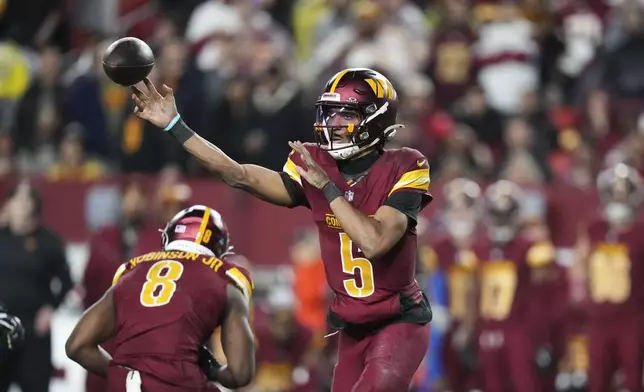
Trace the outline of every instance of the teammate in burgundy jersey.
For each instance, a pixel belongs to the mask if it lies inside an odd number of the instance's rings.
[[[102,298],[85,313],[67,341],[66,348],[68,356],[93,373],[107,377],[109,392],[138,391],[171,392],[219,390],[212,381],[216,381],[228,388],[238,388],[249,384],[254,373],[255,353],[253,336],[249,324],[249,302],[253,287],[250,278],[244,270],[223,259],[230,247],[226,227],[219,213],[205,206],[197,205],[181,211],[167,225],[163,232],[163,249],[134,258],[123,264],[116,273],[113,285]],[[227,358],[227,366],[218,366],[204,345],[218,326],[222,326],[223,348]],[[99,344],[112,337],[115,348],[112,359],[99,348]]]
[[[339,341],[339,361],[334,371],[333,392],[402,391],[407,389],[426,352],[429,340],[430,307],[414,277],[417,254],[416,223],[418,214],[431,199],[428,190],[430,179],[427,159],[418,151],[406,148],[390,150],[384,149],[384,144],[403,125],[397,124],[398,97],[390,81],[376,71],[360,68],[341,71],[329,80],[317,103],[317,117],[314,127],[317,144],[290,143],[293,151],[281,172],[233,161],[220,150],[197,135],[181,121],[176,109],[171,89],[163,85],[163,95],[146,79],[147,94],[133,86],[137,115],[166,130],[216,175],[231,186],[243,189],[262,199],[277,205],[290,207],[303,206],[310,208],[319,231],[327,279],[335,294],[328,314],[331,325],[341,330]]]
[[[614,370],[621,369],[624,375],[624,388],[631,392],[642,392],[642,370],[644,366],[644,283],[644,242],[642,238],[644,222],[636,219],[637,211],[644,195],[641,178],[634,169],[621,163],[599,174],[597,183],[603,206],[602,217],[589,224],[588,228],[581,234],[578,248],[587,279],[588,299],[589,392],[609,391]]]
[[[479,277],[477,302],[478,308],[478,341],[479,363],[481,367],[482,389],[488,392],[501,392],[507,390],[529,392],[536,392],[540,390],[535,356],[539,347],[533,340],[533,332],[530,324],[532,305],[537,293],[535,282],[541,280],[548,267],[554,261],[554,247],[548,242],[535,242],[525,239],[520,233],[520,209],[521,191],[516,184],[504,180],[491,185],[486,191],[486,203],[485,212],[489,235],[473,247],[479,263],[477,270]]]
[[[446,291],[444,305],[449,315],[450,324],[442,339],[436,340],[436,344],[432,343],[431,349],[441,349],[444,371],[444,379],[449,389],[455,392],[469,391],[476,388],[476,357],[473,318],[469,316],[476,310],[470,308],[470,297],[474,295],[477,263],[477,258],[473,251],[474,242],[477,235],[477,228],[480,215],[480,187],[473,181],[462,178],[456,178],[443,187],[445,209],[443,220],[448,235],[436,238],[431,244],[432,256],[436,259],[438,267],[436,272],[445,282]],[[433,335],[433,340],[439,336]]]

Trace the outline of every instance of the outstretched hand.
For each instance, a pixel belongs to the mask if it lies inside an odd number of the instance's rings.
[[[330,180],[327,174],[312,158],[310,153],[299,140],[295,142],[289,142],[289,146],[297,153],[299,154],[306,167],[306,169],[296,165],[296,170],[298,174],[314,187],[321,190]]]
[[[136,105],[134,112],[139,118],[149,121],[158,127],[163,128],[167,127],[177,114],[177,110],[172,89],[165,84],[161,86],[162,93],[159,93],[151,81],[147,77],[143,81],[148,91],[145,93],[135,86],[131,86],[133,93],[132,98]]]

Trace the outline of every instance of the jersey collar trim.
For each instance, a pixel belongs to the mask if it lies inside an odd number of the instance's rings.
[[[169,243],[165,248],[166,251],[181,251],[185,252],[201,254],[205,254],[210,256],[214,256],[214,252],[206,247],[187,240],[176,240]]]

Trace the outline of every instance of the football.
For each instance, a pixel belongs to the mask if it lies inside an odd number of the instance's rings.
[[[107,49],[102,61],[104,71],[109,78],[114,82],[123,86],[131,86],[141,81],[149,75],[155,63],[154,55],[151,48],[143,41],[137,38],[131,37],[126,37],[118,40],[111,44]]]

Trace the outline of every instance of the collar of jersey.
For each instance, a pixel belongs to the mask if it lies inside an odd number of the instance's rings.
[[[383,153],[379,150],[375,150],[359,158],[342,161],[338,161],[338,168],[342,174],[352,176],[361,174],[367,171],[376,161]]]
[[[171,242],[165,247],[165,251],[181,251],[185,252],[201,254],[205,254],[210,256],[214,256],[214,253],[209,249],[204,246],[190,241],[184,240],[176,240]]]

